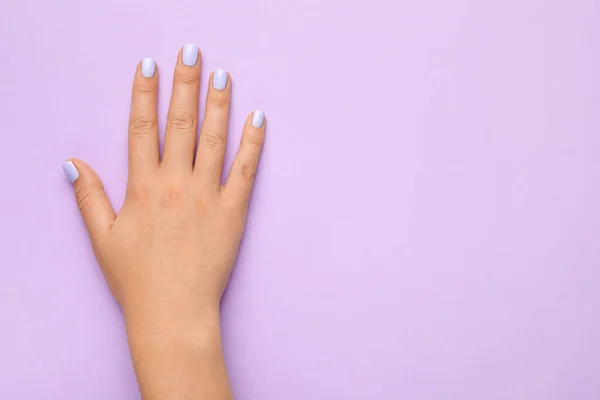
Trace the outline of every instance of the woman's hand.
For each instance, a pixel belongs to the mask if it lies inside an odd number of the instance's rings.
[[[129,174],[126,200],[120,212],[116,215],[95,172],[81,160],[71,159],[62,166],[74,185],[75,197],[89,233],[94,251],[111,291],[123,308],[133,359],[144,399],[227,398],[231,396],[221,351],[219,323],[219,303],[234,264],[245,224],[248,202],[264,139],[266,122],[262,111],[255,111],[246,120],[239,149],[225,186],[221,182],[230,105],[231,79],[225,70],[217,70],[210,76],[205,115],[196,147],[198,116],[201,56],[196,45],[186,45],[180,51],[176,66],[165,135],[164,156],[159,158],[158,121],[157,113],[158,71],[153,60],[145,59],[139,64],[134,78],[129,127]]]

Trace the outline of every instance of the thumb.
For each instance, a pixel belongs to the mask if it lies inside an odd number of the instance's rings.
[[[107,233],[115,219],[116,215],[104,190],[101,180],[92,168],[81,160],[75,159],[69,159],[61,165],[67,177],[73,185],[76,202],[83,218],[92,242],[94,242],[102,236]]]

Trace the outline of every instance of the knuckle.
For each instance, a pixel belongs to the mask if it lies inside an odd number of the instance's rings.
[[[87,207],[91,198],[93,193],[93,189],[91,186],[87,185],[75,191],[75,195],[77,206],[81,213],[83,213],[85,208]]]
[[[196,74],[179,74],[176,78],[178,84],[184,86],[198,86],[200,82],[200,76]]]
[[[132,136],[137,137],[146,137],[156,129],[157,125],[156,119],[148,116],[138,116],[131,119],[129,125],[129,130]]]
[[[148,185],[142,184],[138,184],[129,188],[128,193],[128,197],[135,202],[139,204],[147,203],[151,196],[150,189]]]
[[[254,132],[251,134],[249,134],[245,136],[244,140],[247,144],[258,147],[259,149],[263,147],[265,139],[265,135],[260,132]]]
[[[134,84],[134,90],[137,94],[146,95],[156,95],[158,87],[157,83],[156,83],[152,81],[136,81]]]
[[[229,96],[223,93],[217,93],[219,94],[214,93],[208,100],[208,103],[209,107],[220,109],[224,108],[228,108],[230,105],[230,100]]]
[[[212,135],[208,134],[206,135],[201,135],[202,141],[200,142],[204,145],[203,146],[211,150],[215,150],[216,151],[222,149],[224,141],[222,137],[218,135]]]
[[[168,119],[168,126],[171,131],[180,133],[189,131],[196,128],[196,119],[195,119],[189,115],[183,114],[178,114]]]
[[[194,197],[194,203],[197,209],[200,213],[204,213],[209,207],[209,203],[206,197],[205,197],[201,195]]]
[[[232,221],[227,225],[233,224],[241,219],[245,218],[245,213],[246,213],[248,204],[246,196],[225,196],[221,204],[221,214],[226,221]]]
[[[257,169],[257,165],[254,163],[250,162],[246,162],[241,164],[239,168],[239,174],[244,178],[248,180],[253,180],[256,174]]]
[[[179,203],[181,200],[183,196],[183,190],[181,185],[175,184],[170,184],[166,187],[165,194],[165,202],[170,204]]]

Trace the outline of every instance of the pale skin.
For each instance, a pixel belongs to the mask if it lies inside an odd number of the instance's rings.
[[[159,154],[157,105],[158,85],[158,69],[153,77],[143,77],[140,62],[134,76],[129,129],[129,169],[126,199],[118,215],[114,211],[95,172],[81,160],[71,159],[79,175],[74,184],[75,197],[89,234],[94,252],[110,289],[123,311],[134,368],[144,400],[233,399],[222,351],[220,324],[220,302],[235,261],[245,224],[248,204],[265,135],[266,119],[259,128],[252,125],[252,113],[243,126],[241,143],[225,184],[221,182],[225,152],[231,94],[231,76],[223,90],[213,88],[213,73],[209,79],[205,113],[197,140],[201,55],[194,66],[184,65],[180,49],[177,61],[167,121],[163,158]]]

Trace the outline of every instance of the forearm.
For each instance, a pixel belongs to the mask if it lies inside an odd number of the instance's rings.
[[[233,399],[228,379],[222,350],[219,313],[217,309],[180,316],[173,316],[159,311],[150,315],[126,316],[129,345],[143,400],[170,400]]]

